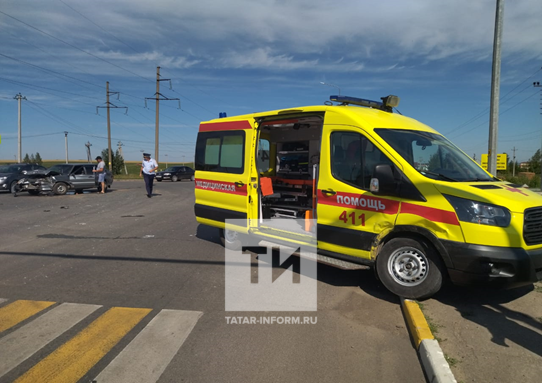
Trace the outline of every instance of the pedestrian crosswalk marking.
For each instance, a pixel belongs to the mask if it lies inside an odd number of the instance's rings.
[[[7,373],[65,332],[102,306],[81,304],[64,303],[49,311],[27,324],[0,339],[0,377]]]
[[[17,383],[36,382],[46,383],[51,382],[77,382],[115,345],[152,310],[147,309],[113,307],[103,314],[73,338],[58,348],[51,354],[38,363],[16,381]]]
[[[15,382],[77,382],[89,372],[122,338],[150,313],[151,309],[113,307],[105,312],[81,331],[47,356],[51,344],[59,337],[74,331],[74,327],[100,309],[101,305],[63,303],[44,311],[57,302],[31,301],[20,300],[0,306],[0,322],[6,330],[28,319],[27,322],[9,332],[0,332],[0,380],[9,376],[10,380],[23,373]],[[101,383],[111,382],[120,383],[154,383],[158,381],[202,316],[203,312],[164,309],[160,311],[110,363],[98,375],[95,381]],[[13,376],[17,368],[21,369],[25,362],[32,358],[37,359],[46,356],[27,371],[18,371],[17,375]],[[0,298],[0,304],[7,303],[8,299]]]
[[[143,383],[156,382],[162,374],[190,333],[201,316],[202,312],[170,310],[161,310],[151,321],[123,351],[102,371],[94,381],[98,383]]]
[[[31,317],[54,304],[56,302],[23,300],[19,300],[0,308],[0,333]]]

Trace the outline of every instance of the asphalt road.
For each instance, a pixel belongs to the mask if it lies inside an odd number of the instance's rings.
[[[0,382],[9,382],[21,377],[21,381],[60,381],[56,374],[64,368],[69,381],[119,381],[118,371],[131,372],[142,381],[179,382],[421,382],[425,380],[405,325],[397,298],[390,294],[378,283],[370,270],[343,271],[322,265],[318,266],[318,312],[298,313],[233,313],[224,311],[224,252],[215,229],[198,225],[193,215],[194,191],[193,182],[157,183],[153,199],[145,197],[143,181],[116,181],[111,192],[101,195],[94,192],[61,196],[0,195],[0,376]],[[226,324],[226,316],[307,316],[318,319],[316,324]],[[11,310],[5,328],[2,332],[2,311]],[[46,330],[39,318],[59,330]],[[55,302],[42,309],[37,302]],[[51,341],[40,345],[47,331]]]

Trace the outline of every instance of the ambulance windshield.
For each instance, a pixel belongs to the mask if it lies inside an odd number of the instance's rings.
[[[494,181],[495,179],[481,169],[477,164],[443,136],[438,134],[427,132],[410,130],[388,129],[375,129],[376,132],[401,156],[420,173],[429,178],[453,182]]]

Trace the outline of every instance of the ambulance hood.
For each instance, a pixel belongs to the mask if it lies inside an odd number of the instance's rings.
[[[525,209],[536,207],[542,207],[542,195],[523,187],[505,182],[455,182],[457,183],[437,184],[435,186],[440,193],[453,196],[485,203],[502,206],[507,208],[512,212],[519,213],[523,213]]]

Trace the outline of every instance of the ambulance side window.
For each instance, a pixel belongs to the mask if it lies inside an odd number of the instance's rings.
[[[393,164],[382,151],[375,146],[365,137],[359,133],[349,132],[333,132],[331,135],[331,164],[332,174],[336,179],[356,187],[369,190],[370,186],[370,181],[373,176],[375,166],[379,164]]]
[[[221,139],[218,137],[210,137],[205,142],[205,164],[209,166],[218,166],[219,162],[219,158]]]
[[[244,173],[244,161],[245,131],[222,131],[217,132],[199,132],[196,145],[195,170],[240,174]]]

